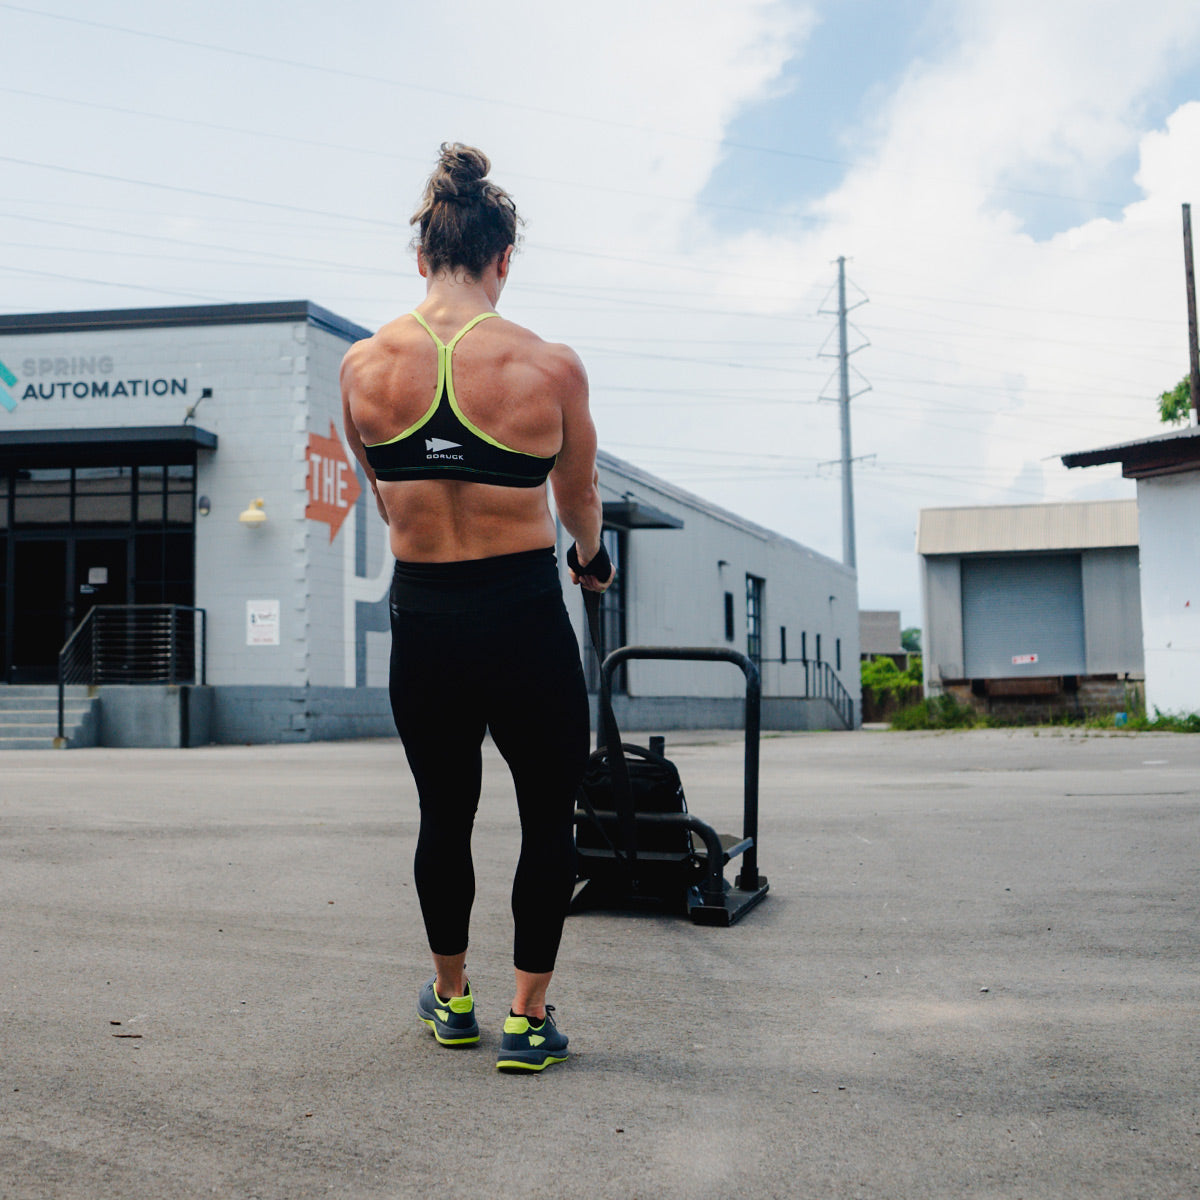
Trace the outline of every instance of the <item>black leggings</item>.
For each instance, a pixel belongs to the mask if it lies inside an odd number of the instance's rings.
[[[481,742],[488,729],[512,772],[523,837],[511,896],[515,927],[514,964],[521,970],[539,974],[553,969],[575,877],[573,817],[576,790],[589,754],[589,715],[578,644],[566,613],[554,553],[548,549],[478,560],[445,564],[397,563],[392,585],[390,691],[393,716],[416,782],[422,816],[415,857],[415,879],[430,947],[439,956],[465,952],[475,887],[470,838],[481,789]]]

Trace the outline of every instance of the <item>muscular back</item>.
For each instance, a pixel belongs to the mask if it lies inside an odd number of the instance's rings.
[[[362,445],[388,441],[418,421],[431,406],[437,391],[437,348],[414,318],[406,315],[350,349],[342,366],[342,384],[348,440],[371,478],[389,526],[392,553],[403,561],[459,561],[552,546],[556,536],[544,486],[516,488],[450,481],[376,481],[365,461]],[[569,349],[544,342],[533,333],[501,318],[492,318],[471,329],[454,349],[451,366],[458,405],[470,423],[510,448],[544,457],[560,455],[569,439],[570,410],[581,388],[586,410],[586,384],[580,363]],[[420,311],[435,333],[446,343],[476,314],[427,304]],[[570,472],[569,453],[554,474],[556,494]]]

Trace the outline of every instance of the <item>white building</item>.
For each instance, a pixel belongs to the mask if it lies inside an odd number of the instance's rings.
[[[1039,706],[1059,710],[1124,708],[1143,673],[1137,512],[1133,500],[1099,502],[925,509],[920,512],[917,547],[920,558],[924,611],[923,659],[926,695],[947,691],[990,708]]]
[[[108,744],[190,744],[200,741],[306,740],[391,733],[386,693],[390,553],[362,475],[342,439],[338,368],[346,346],[369,332],[311,303],[299,302],[0,316],[0,681],[12,687],[55,680],[59,650],[94,606],[190,605],[204,612],[203,665],[177,674],[178,687],[121,687],[104,678],[88,736]],[[606,455],[599,460],[608,545],[621,564],[621,586],[606,600],[609,643],[721,645],[744,651],[761,664],[767,727],[853,727],[859,720],[857,595],[854,571]],[[629,728],[734,725],[741,719],[742,678],[735,668],[636,661],[624,672],[619,708]],[[582,605],[567,589],[573,618],[583,638]],[[134,669],[133,649],[118,668]]]
[[[1200,711],[1200,522],[1200,428],[1190,427],[1146,439],[1062,456],[1063,464],[1070,468],[1120,462],[1123,476],[1137,480],[1137,511],[1141,558],[1140,589],[1148,713],[1190,713]]]

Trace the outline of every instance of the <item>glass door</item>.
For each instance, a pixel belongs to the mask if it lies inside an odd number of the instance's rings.
[[[10,677],[13,683],[49,682],[57,679],[57,656],[70,631],[68,608],[68,541],[61,539],[18,539],[13,544],[13,558]]]
[[[15,683],[56,680],[58,654],[68,637],[95,606],[137,603],[192,604],[194,592],[194,505],[195,471],[193,465],[134,466],[118,465],[0,468],[0,679]]]
[[[72,628],[77,628],[95,605],[122,605],[128,602],[129,558],[129,538],[83,538],[74,539],[74,573],[72,607]]]

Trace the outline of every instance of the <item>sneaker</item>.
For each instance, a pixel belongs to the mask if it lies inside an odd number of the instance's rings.
[[[565,1061],[570,1056],[567,1049],[568,1038],[558,1030],[552,1017],[553,1007],[548,1005],[546,1018],[541,1023],[532,1023],[528,1017],[509,1015],[505,1020],[497,1064],[499,1070],[541,1071],[548,1065]]]
[[[481,1037],[474,1013],[474,1000],[468,981],[465,996],[444,1000],[436,993],[436,977],[426,983],[419,994],[417,1009],[419,1018],[431,1028],[437,1041],[445,1046],[457,1046],[477,1043]]]

